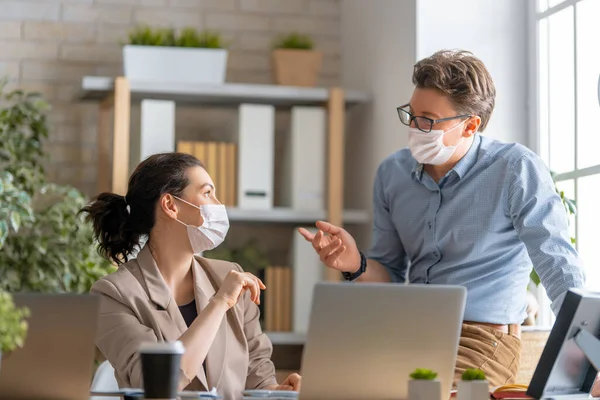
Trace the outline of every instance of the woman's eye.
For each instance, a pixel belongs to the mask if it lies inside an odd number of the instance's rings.
[[[212,193],[212,191],[209,191],[204,194],[205,196],[206,197],[210,197]]]

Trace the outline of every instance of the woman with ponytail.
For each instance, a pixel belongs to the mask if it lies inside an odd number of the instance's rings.
[[[274,365],[271,361],[272,345],[260,328],[258,307],[260,292],[266,288],[260,280],[233,263],[203,258],[200,254],[217,246],[225,239],[229,226],[226,209],[217,199],[214,183],[198,159],[190,155],[179,153],[155,154],[139,164],[129,179],[127,194],[102,193],[91,203],[82,209],[92,223],[100,254],[120,266],[117,271],[95,283],[90,291],[102,297],[97,338],[97,346],[113,367],[120,387],[143,387],[140,360],[136,353],[141,342],[181,341],[186,350],[182,358],[179,390],[211,390],[214,386],[224,399],[241,399],[243,389],[299,390],[301,377],[296,374],[291,375],[280,385],[276,382]]]

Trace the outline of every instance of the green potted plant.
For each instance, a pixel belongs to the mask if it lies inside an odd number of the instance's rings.
[[[1,365],[2,354],[6,355],[12,351],[23,346],[26,338],[28,327],[26,319],[29,315],[29,311],[26,307],[16,308],[11,294],[4,291],[0,290],[0,363]]]
[[[434,399],[436,400],[441,398],[441,384],[437,377],[437,373],[429,369],[418,368],[410,374],[410,378],[408,386],[408,400],[430,400]]]
[[[207,30],[199,32],[195,28],[187,27],[178,32],[170,28],[154,28],[144,25],[138,25],[130,31],[127,44],[123,47],[124,75],[131,80],[148,82],[212,84],[223,84],[225,79],[228,55],[228,51],[219,33]]]
[[[298,33],[290,33],[290,34],[280,37],[275,41],[272,56],[275,80],[277,84],[281,85],[294,86],[313,87],[317,85],[322,63],[322,52],[314,50],[314,45],[313,41],[309,36]]]
[[[474,369],[468,368],[463,373],[461,379],[457,384],[457,400],[477,400],[488,399],[490,395],[489,392],[489,384],[483,371],[479,369]]]
[[[43,165],[46,155],[43,149],[43,140],[49,136],[45,112],[49,106],[38,94],[19,91],[6,92],[0,83],[0,184],[0,245],[0,290],[11,292],[23,291],[46,292],[70,292],[85,293],[97,279],[114,270],[113,266],[98,254],[92,233],[92,227],[78,212],[88,201],[82,193],[73,187],[57,185],[46,180]]]

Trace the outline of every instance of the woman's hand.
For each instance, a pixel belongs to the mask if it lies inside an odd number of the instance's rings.
[[[288,376],[282,383],[269,388],[269,390],[291,390],[299,392],[301,385],[301,377],[298,373],[293,373]]]
[[[260,290],[266,289],[266,287],[262,281],[255,276],[249,273],[232,270],[229,272],[215,296],[213,300],[222,301],[226,304],[228,308],[232,308],[238,301],[241,295],[247,290],[249,290],[251,294],[251,299],[255,304],[260,304]]]

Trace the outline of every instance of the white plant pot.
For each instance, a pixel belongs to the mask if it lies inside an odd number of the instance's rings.
[[[441,399],[441,384],[439,380],[409,380],[408,385],[408,400],[437,400]]]
[[[457,400],[486,400],[490,398],[489,389],[489,382],[486,380],[476,380],[474,381],[459,381],[457,384]]]
[[[225,82],[228,54],[227,49],[188,48],[153,46],[126,45],[123,49],[124,73],[126,78],[137,81],[171,83],[177,82],[182,83],[221,84]]]

